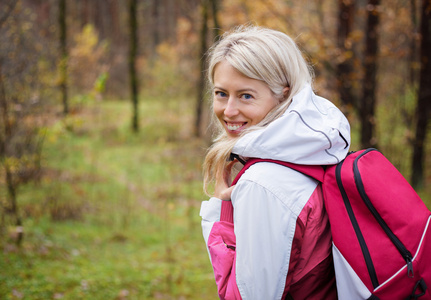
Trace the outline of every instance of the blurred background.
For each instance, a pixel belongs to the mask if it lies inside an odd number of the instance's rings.
[[[295,39],[314,69],[316,93],[329,99],[344,111],[352,125],[352,150],[375,146],[385,154],[415,188],[427,205],[431,208],[431,162],[429,141],[431,93],[431,0],[357,0],[253,0],[1,0],[0,8],[0,299],[218,299],[211,266],[201,233],[199,211],[201,201],[207,199],[202,190],[201,164],[212,137],[211,132],[208,95],[203,74],[206,68],[206,51],[222,33],[237,25],[255,24],[283,31]]]

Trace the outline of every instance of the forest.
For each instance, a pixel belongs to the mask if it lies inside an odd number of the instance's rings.
[[[202,162],[213,137],[209,96],[205,75],[208,48],[225,32],[239,25],[252,24],[280,30],[293,38],[314,70],[314,89],[317,94],[331,100],[345,113],[352,127],[352,151],[370,147],[378,148],[397,168],[417,191],[427,206],[431,208],[431,155],[430,128],[431,100],[431,0],[308,0],[304,1],[274,0],[1,0],[0,9],[0,299],[217,299],[217,289],[201,232],[199,212],[201,201],[206,199],[202,186]]]

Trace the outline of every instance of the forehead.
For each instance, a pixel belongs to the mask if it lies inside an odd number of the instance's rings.
[[[234,67],[226,60],[222,60],[222,61],[216,64],[214,68],[213,75],[213,79],[214,81],[219,80],[221,80],[228,77],[238,77],[238,78],[242,77],[246,79],[249,78],[243,74]]]
[[[245,75],[239,71],[227,61],[223,60],[215,66],[214,71],[214,76],[213,81],[215,86],[216,83],[221,84],[227,84],[235,82],[236,83],[244,83],[259,82],[259,80],[256,80],[249,77]]]
[[[227,61],[223,60],[214,67],[214,78],[213,80],[214,88],[219,88],[229,90],[242,90],[246,89],[258,91],[263,92],[271,91],[268,86],[265,82],[255,79],[246,76],[240,72],[235,68]]]

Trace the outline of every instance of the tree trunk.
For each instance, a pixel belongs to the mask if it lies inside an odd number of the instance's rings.
[[[68,98],[67,83],[67,63],[68,59],[67,44],[67,35],[66,12],[66,0],[59,0],[59,15],[60,37],[60,48],[61,52],[60,69],[60,88],[62,96],[63,112],[66,116],[69,112]]]
[[[110,3],[109,7],[110,11],[110,16],[112,32],[112,40],[116,42],[121,41],[121,31],[120,18],[119,13],[120,15],[119,9],[120,9],[118,1],[115,1],[111,0]]]
[[[84,28],[87,24],[91,23],[91,19],[90,6],[89,0],[81,0],[80,2],[81,6],[81,10],[80,14],[81,20],[80,18],[81,24],[81,28]]]
[[[3,124],[0,124],[0,161],[1,165],[5,165],[6,148],[7,138],[10,134],[11,130],[8,115],[8,106],[6,101],[6,97],[4,87],[3,76],[2,71],[1,60],[0,62],[0,109],[1,115],[0,113],[0,118]],[[5,217],[6,209],[5,205],[7,204],[0,202],[1,209],[0,213],[2,214],[2,221]],[[0,226],[0,232],[3,232],[4,228]],[[7,181],[5,177],[4,182]],[[3,225],[3,221],[0,225]]]
[[[138,44],[137,25],[137,0],[129,0],[129,26],[130,38],[129,61],[129,66],[130,84],[132,103],[133,109],[132,124],[132,128],[134,132],[139,132],[138,113],[138,81],[136,69],[136,60]]]
[[[6,179],[7,191],[9,206],[7,209],[9,213],[13,216],[15,220],[16,232],[17,234],[15,242],[17,246],[20,246],[23,239],[22,220],[19,213],[18,209],[16,191],[17,187],[13,180],[13,176],[9,164],[4,165],[5,169]]]
[[[337,41],[337,46],[339,51],[340,61],[337,65],[336,70],[337,82],[337,86],[340,99],[343,105],[347,106],[352,105],[357,109],[357,100],[353,92],[353,84],[352,80],[353,68],[353,48],[350,39],[354,19],[355,5],[355,1],[338,0],[339,11],[338,12]]]
[[[219,40],[221,33],[221,29],[220,24],[218,18],[218,0],[211,0],[213,22],[215,30],[216,40]]]
[[[421,188],[424,184],[424,172],[425,150],[426,131],[431,112],[431,40],[431,0],[422,0],[422,17],[420,30],[421,36],[421,42],[420,53],[421,62],[420,79],[418,95],[418,100],[416,112],[416,132],[413,144],[412,175],[411,181],[414,188]]]
[[[410,58],[409,67],[410,73],[409,80],[410,84],[414,84],[416,83],[417,75],[417,67],[416,69],[417,61],[417,41],[418,23],[416,9],[416,0],[410,0],[411,20],[413,29],[412,36],[410,52]]]
[[[1,118],[3,123],[1,127],[4,131],[0,133],[0,161],[1,165],[3,165],[5,173],[5,181],[7,188],[7,207],[2,207],[2,218],[5,218],[4,214],[9,213],[14,217],[15,221],[15,226],[17,226],[17,236],[16,243],[19,247],[22,241],[23,235],[23,231],[21,230],[22,222],[21,218],[19,214],[16,193],[17,188],[15,182],[14,184],[13,176],[10,165],[6,161],[6,146],[11,139],[12,131],[12,126],[11,121],[9,117],[9,110],[3,78],[1,64],[0,67],[0,100]]]
[[[360,112],[361,126],[361,145],[363,148],[376,147],[376,141],[374,136],[376,96],[376,91],[377,81],[376,83],[377,65],[378,37],[379,14],[378,7],[381,0],[369,0],[367,7],[368,11],[367,18],[366,43],[365,47],[364,66],[365,71],[363,83],[363,98]]]
[[[197,104],[196,109],[195,132],[195,136],[200,136],[201,134],[202,119],[203,109],[203,104],[205,96],[205,72],[206,60],[207,42],[208,24],[207,26],[208,16],[208,0],[202,0],[202,22],[200,36],[200,50],[199,54],[200,62],[200,75],[198,83]]]
[[[158,25],[159,25],[159,10],[160,12],[159,5],[159,0],[153,0],[152,14],[152,18],[153,22],[152,21],[153,33],[153,57],[156,57],[157,47],[160,43],[160,29]]]

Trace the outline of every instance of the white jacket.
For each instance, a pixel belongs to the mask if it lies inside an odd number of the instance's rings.
[[[292,169],[271,163],[260,163],[252,166],[244,173],[234,188],[231,196],[234,209],[234,229],[236,244],[233,273],[234,278],[221,279],[214,265],[228,258],[218,257],[225,255],[209,248],[210,258],[213,264],[221,298],[228,297],[220,292],[234,287],[221,287],[222,283],[230,281],[239,292],[242,299],[281,299],[287,285],[299,282],[308,271],[321,261],[314,255],[315,251],[330,251],[319,246],[319,236],[327,235],[330,240],[329,226],[320,230],[319,223],[311,225],[313,213],[325,223],[323,204],[318,195],[311,203],[312,195],[316,194],[318,182]],[[285,161],[299,164],[320,165],[336,164],[346,156],[350,145],[350,128],[347,119],[331,102],[314,94],[311,88],[308,84],[294,97],[291,104],[283,116],[269,124],[266,128],[252,132],[240,138],[232,151],[244,158],[252,157]],[[220,220],[221,199],[212,198],[203,202],[201,208],[202,225],[204,238],[208,246],[210,235],[219,234],[212,232],[214,224]],[[291,253],[296,231],[299,232],[298,224],[305,228],[301,243],[309,245],[299,253]],[[292,258],[298,259],[295,263],[295,273],[288,276],[288,272],[294,272],[289,267]]]

